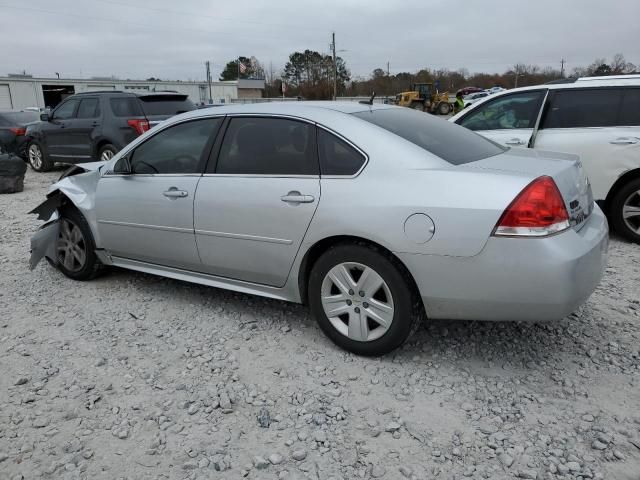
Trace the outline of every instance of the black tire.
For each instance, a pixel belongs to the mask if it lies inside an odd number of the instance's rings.
[[[450,113],[451,109],[450,105],[448,103],[442,102],[441,102],[438,107],[438,113],[441,115],[447,115]]]
[[[634,179],[625,184],[613,197],[609,211],[610,217],[613,227],[620,235],[633,242],[640,243],[640,217],[635,217],[629,218],[625,221],[623,214],[625,205],[630,206],[640,207],[640,179]]]
[[[72,279],[82,281],[93,279],[99,274],[103,266],[95,254],[95,243],[90,228],[83,215],[76,209],[72,207],[66,207],[61,211],[60,226],[60,233],[56,242],[56,258],[54,262],[56,267],[66,276]],[[63,248],[69,243],[65,241],[65,231],[66,225],[71,226],[77,229],[81,237],[77,244],[77,248],[84,251],[84,258],[82,262]],[[69,262],[64,262],[68,255],[72,260]]]
[[[118,151],[118,149],[112,144],[104,144],[98,151],[97,160],[99,161],[108,160],[114,156]],[[110,158],[103,158],[103,156],[107,156]]]
[[[310,275],[308,285],[308,300],[312,314],[325,334],[338,346],[357,355],[370,356],[378,356],[383,355],[401,346],[415,330],[423,316],[422,303],[409,273],[403,268],[397,265],[393,258],[385,252],[365,244],[340,244],[332,247],[320,256],[313,266]],[[357,341],[340,332],[331,322],[325,313],[321,297],[323,281],[332,268],[345,262],[354,262],[371,268],[380,275],[390,290],[393,301],[394,310],[391,324],[383,335],[371,341]]]
[[[42,146],[37,140],[31,140],[27,145],[25,149],[27,161],[33,170],[39,172],[43,172],[51,170],[53,167],[53,162],[49,159],[48,159]]]

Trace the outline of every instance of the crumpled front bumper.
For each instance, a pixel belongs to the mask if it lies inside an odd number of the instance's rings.
[[[44,256],[55,262],[56,258],[56,243],[59,233],[60,225],[58,212],[54,211],[49,219],[31,238],[31,254],[29,264],[30,269],[33,270]]]

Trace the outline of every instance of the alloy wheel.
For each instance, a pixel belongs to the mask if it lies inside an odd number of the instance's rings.
[[[31,144],[28,149],[28,158],[30,163],[34,169],[38,170],[42,168],[42,152],[40,148],[37,144]]]
[[[102,152],[100,157],[100,161],[107,161],[111,159],[116,154],[111,150],[107,149]]]
[[[84,267],[87,259],[86,244],[84,237],[79,227],[69,220],[63,217],[60,226],[60,231],[57,246],[57,253],[59,262],[70,272],[78,272]]]
[[[629,229],[637,234],[640,234],[640,190],[631,193],[626,199],[623,204],[623,209],[622,214],[625,224]]]
[[[394,304],[392,295],[388,285],[381,276],[372,268],[362,264],[353,262],[348,262],[335,265],[326,275],[321,286],[321,300],[324,311],[331,324],[342,334],[355,341],[366,342],[375,340],[383,336],[391,326],[394,316]]]

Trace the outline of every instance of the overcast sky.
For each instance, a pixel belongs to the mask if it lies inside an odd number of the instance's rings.
[[[204,60],[212,61],[215,80],[225,63],[239,55],[255,56],[268,68],[271,61],[276,72],[280,71],[292,51],[307,49],[328,52],[331,32],[335,30],[337,48],[354,76],[366,76],[376,67],[385,68],[389,60],[391,72],[416,71],[422,67],[458,69],[463,67],[472,72],[502,72],[517,62],[559,67],[561,58],[566,59],[566,69],[588,64],[598,57],[610,58],[617,52],[623,53],[628,61],[640,65],[640,0],[422,0],[410,2],[387,0],[269,0],[127,0],[0,0],[0,75],[25,71],[36,76],[86,77],[115,75],[120,78],[142,79],[152,76],[168,79],[205,79]]]

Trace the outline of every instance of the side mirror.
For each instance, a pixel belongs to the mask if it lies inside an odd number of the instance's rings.
[[[40,120],[45,122],[49,122],[51,120],[52,116],[50,113],[45,112],[40,114]]]
[[[121,175],[128,175],[132,173],[131,166],[128,157],[125,156],[119,159],[116,163],[113,168],[113,173]]]

